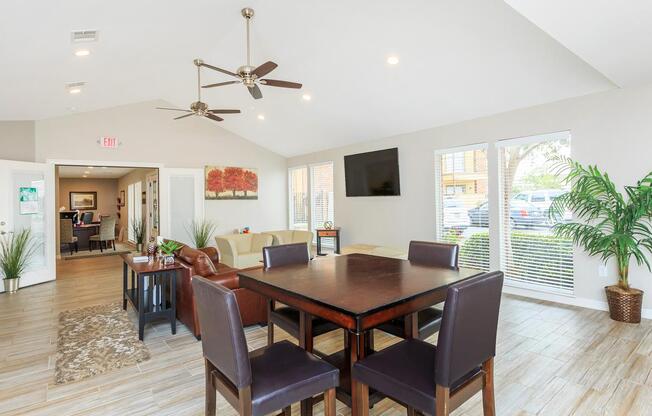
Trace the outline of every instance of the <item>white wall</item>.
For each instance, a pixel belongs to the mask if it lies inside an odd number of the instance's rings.
[[[584,163],[597,164],[608,172],[617,185],[631,184],[652,170],[652,85],[602,93],[500,114],[488,117],[307,155],[290,158],[287,166],[334,160],[335,188],[335,223],[342,227],[343,244],[364,243],[406,247],[410,239],[434,239],[435,220],[434,203],[434,150],[482,142],[490,143],[488,156],[493,179],[490,184],[490,202],[497,207],[497,152],[493,145],[497,140],[565,130],[570,130],[572,135],[572,157]],[[398,146],[401,181],[401,197],[389,197],[345,198],[343,155]],[[609,267],[609,278],[598,278],[599,260],[588,256],[577,248],[575,256],[576,299],[571,301],[577,304],[594,307],[604,307],[604,286],[615,282],[617,274],[615,267]],[[646,291],[643,307],[652,308],[652,274],[642,267],[632,267],[630,274],[631,284]],[[492,265],[498,265],[497,248],[498,238],[492,230]],[[493,223],[497,225],[498,213],[493,212]],[[652,318],[652,310],[647,310],[647,314]]]
[[[35,146],[35,125],[34,121],[0,121],[0,159],[24,161],[34,162]]]
[[[255,231],[287,228],[287,204],[286,159],[220,127],[214,122],[196,117],[173,121],[174,112],[157,110],[155,106],[171,106],[164,101],[152,101],[39,121],[35,121],[35,159],[39,162],[56,159],[97,161],[140,162],[161,163],[168,167],[202,168],[206,165],[221,165],[257,168],[259,173],[259,199],[255,201],[205,201],[206,217],[217,222],[219,233],[230,233],[234,229],[249,225]],[[117,150],[102,149],[96,142],[102,136],[115,136],[122,143]]]

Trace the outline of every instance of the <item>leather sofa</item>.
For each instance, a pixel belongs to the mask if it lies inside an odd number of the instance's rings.
[[[273,238],[272,245],[277,245],[299,243],[306,243],[308,246],[311,258],[313,258],[315,254],[313,251],[313,234],[311,231],[299,230],[282,230],[278,231],[273,231],[263,232],[266,234],[270,234]]]
[[[262,249],[263,247],[272,245],[273,239],[272,235],[265,233],[251,233],[249,234],[236,234],[224,235],[215,237],[221,260],[226,265],[237,269],[241,269],[262,266]]]
[[[177,279],[176,291],[177,305],[177,318],[188,327],[196,337],[200,338],[200,329],[197,309],[192,284],[192,276],[199,275],[218,283],[234,291],[238,303],[243,325],[267,324],[267,308],[265,298],[247,289],[240,288],[236,269],[221,263],[219,253],[214,247],[210,247],[198,250],[185,245],[176,252],[176,258],[183,268]]]

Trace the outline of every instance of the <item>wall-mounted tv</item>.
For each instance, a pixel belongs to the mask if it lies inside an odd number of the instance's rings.
[[[384,150],[344,156],[345,169],[346,197],[364,196],[393,196],[400,195],[400,185],[398,155],[398,147]]]

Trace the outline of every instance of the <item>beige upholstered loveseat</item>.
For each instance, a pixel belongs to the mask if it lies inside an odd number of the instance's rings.
[[[273,236],[273,240],[272,245],[278,245],[296,243],[304,242],[308,245],[310,252],[312,258],[314,255],[312,247],[313,235],[312,231],[296,230],[281,230],[279,231],[268,231],[264,233]]]
[[[240,269],[259,266],[262,266],[262,247],[273,245],[273,235],[264,233],[251,233],[249,234],[236,234],[217,236],[215,238],[220,255],[221,262],[231,267]]]

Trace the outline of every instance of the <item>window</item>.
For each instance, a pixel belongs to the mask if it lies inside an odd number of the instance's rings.
[[[137,182],[132,184],[128,185],[127,194],[127,203],[128,225],[128,240],[133,243],[136,243],[135,235],[133,231],[133,226],[136,221],[142,221],[142,200],[141,196],[142,186],[141,182]]]
[[[449,153],[445,155],[444,164],[443,162],[444,168],[444,173],[460,173],[465,171],[465,152],[457,152],[455,153]]]
[[[502,231],[501,236],[501,268],[512,284],[564,293],[572,293],[574,288],[573,277],[573,246],[570,240],[558,238],[551,230],[553,225],[548,218],[548,210],[553,198],[567,190],[552,165],[554,156],[570,156],[570,134],[566,132],[503,141],[498,143],[500,164],[501,206]],[[562,221],[571,219],[569,213]]]
[[[308,230],[308,171],[307,167],[299,167],[289,169],[289,226],[290,229]]]
[[[334,221],[333,184],[333,164],[330,162],[310,166],[311,198],[311,218],[312,230],[323,227],[324,222],[329,221]]]
[[[294,167],[289,169],[289,223],[291,229],[313,230],[322,227],[325,221],[334,221],[333,162],[326,162],[305,166]]]
[[[487,189],[488,185],[486,153],[486,144],[469,148],[439,151],[435,154],[436,204],[436,239],[440,241],[459,244],[460,248],[459,262],[461,266],[475,268],[483,270],[489,270],[489,207],[487,201]],[[467,165],[474,169],[465,170],[465,160],[474,160]]]

